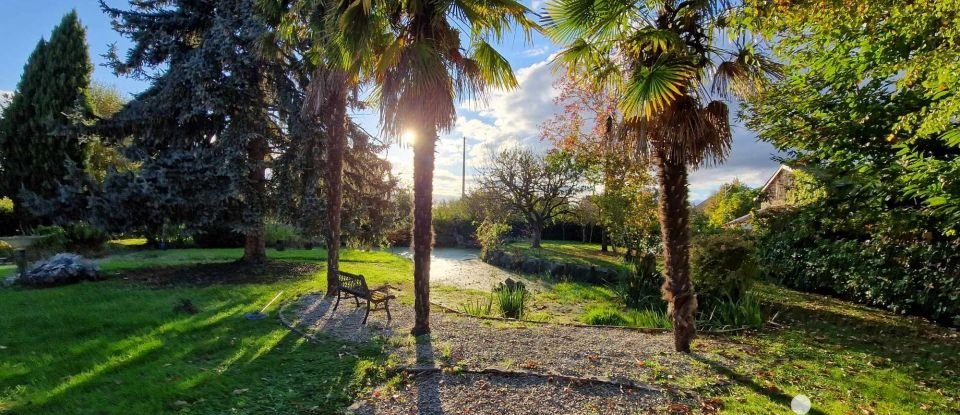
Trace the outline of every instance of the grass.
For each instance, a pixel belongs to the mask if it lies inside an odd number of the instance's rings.
[[[763,301],[781,312],[778,318],[784,327],[734,338],[744,347],[728,355],[740,363],[725,366],[705,359],[701,363],[715,370],[719,377],[731,382],[731,388],[719,393],[724,402],[725,412],[744,414],[784,413],[794,395],[805,394],[814,402],[814,414],[881,414],[960,413],[960,339],[956,331],[936,326],[917,318],[909,318],[822,296],[797,292],[769,285],[762,285],[756,291]]]
[[[282,290],[284,299],[322,287],[323,267],[315,274],[277,282],[164,288],[153,288],[119,279],[40,290],[0,289],[0,413],[32,414],[221,413],[335,414],[351,402],[356,393],[364,393],[384,375],[380,345],[359,345],[322,337],[318,344],[307,343],[270,320],[248,321],[241,314],[259,309]],[[797,393],[809,396],[815,405],[812,414],[960,413],[960,334],[919,320],[829,298],[761,284],[754,291],[760,303],[778,315],[772,328],[731,336],[703,336],[694,344],[693,365],[709,370],[705,377],[655,376],[653,381],[665,387],[693,388],[722,402],[722,413],[741,414],[789,413],[789,402]],[[402,287],[401,300],[410,301],[410,261],[386,253],[346,251],[342,263],[344,269],[365,274],[372,284],[391,283]],[[172,250],[135,252],[102,259],[103,268],[114,274],[139,266],[185,265],[195,261],[229,261],[239,257],[239,250]],[[607,289],[572,283],[558,283],[532,297],[529,309],[538,316],[558,309],[539,309],[547,300],[556,306],[579,306],[580,315],[615,303],[615,293]],[[325,254],[320,250],[270,251],[271,257],[304,262],[322,261]],[[651,325],[663,320],[660,315],[638,312],[622,314],[628,324]],[[172,306],[186,297],[201,310],[195,315],[175,313]],[[438,287],[434,292],[465,293],[489,299],[489,293]],[[441,345],[441,355],[453,355],[454,345]],[[279,301],[266,310],[275,314]],[[709,358],[723,355],[723,362]]]
[[[153,289],[117,279],[42,290],[0,289],[0,354],[0,411],[20,414],[233,413],[287,413],[334,414],[351,402],[353,394],[366,386],[365,380],[378,372],[381,356],[379,345],[359,345],[326,339],[314,345],[276,324],[274,318],[251,322],[242,318],[244,312],[260,309],[282,290],[284,299],[322,286],[323,271],[299,280],[270,283]],[[130,254],[103,260],[104,269],[115,271],[133,268],[139,259],[143,265],[173,265],[197,261],[228,261],[238,257],[239,250],[171,250]],[[409,280],[409,263],[389,254],[346,251],[342,267],[364,273],[373,284]],[[175,302],[187,297],[202,311],[192,316],[172,311]],[[272,257],[298,260],[307,253],[289,251],[270,253]],[[275,314],[280,300],[266,311]],[[317,259],[322,254],[314,250],[311,254]]]
[[[599,244],[577,242],[573,241],[542,241],[541,248],[531,248],[529,242],[520,241],[511,243],[507,246],[508,250],[519,252],[525,256],[548,260],[552,262],[582,265],[594,265],[614,270],[626,270],[626,266],[621,259],[623,255],[613,252],[603,253]]]

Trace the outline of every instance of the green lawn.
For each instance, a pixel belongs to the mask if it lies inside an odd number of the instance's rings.
[[[285,301],[299,293],[321,289],[324,271],[291,281],[199,287],[151,288],[116,279],[43,290],[0,289],[0,404],[0,412],[27,414],[277,413],[332,414],[347,406],[381,357],[378,345],[361,346],[328,339],[313,345],[278,325],[273,317],[281,300],[270,307],[271,319],[247,321],[241,315],[261,308],[282,290]],[[173,250],[139,252],[103,260],[103,268],[109,273],[140,266],[182,264],[197,261],[228,261],[239,257],[239,250]],[[409,280],[409,262],[390,254],[348,251],[343,254],[343,268],[364,273],[373,284]],[[270,252],[271,257],[305,261],[321,259],[323,251]],[[190,299],[202,312],[192,315],[173,312],[173,306],[179,299]]]
[[[622,254],[613,252],[604,253],[600,251],[601,246],[597,244],[571,241],[542,241],[541,248],[531,248],[528,241],[511,242],[507,247],[508,250],[520,252],[526,256],[534,257],[562,263],[572,264],[595,265],[615,270],[619,270],[625,267],[622,260]]]
[[[358,345],[325,338],[319,344],[307,343],[269,319],[251,322],[242,318],[243,313],[259,309],[281,291],[283,300],[323,287],[324,269],[319,263],[316,273],[258,283],[159,288],[117,278],[106,281],[39,290],[0,288],[0,413],[32,414],[239,413],[337,414],[382,375],[378,365],[383,360],[380,345]],[[815,414],[960,413],[960,337],[957,332],[917,320],[825,297],[795,292],[764,283],[755,289],[776,317],[775,324],[762,331],[732,336],[707,336],[695,343],[694,350],[718,353],[737,363],[722,365],[695,353],[696,364],[709,369],[712,375],[698,380],[686,377],[651,380],[665,387],[698,388],[701,393],[721,400],[726,414],[789,413],[789,400],[800,392],[812,398]],[[139,251],[106,258],[100,264],[111,275],[142,266],[185,265],[200,261],[230,261],[240,256],[240,250],[191,250]],[[388,253],[348,251],[343,254],[342,268],[365,275],[372,284],[390,283],[402,286],[401,301],[410,302],[410,261]],[[614,302],[610,289],[555,283],[535,301],[563,304],[601,304]],[[301,262],[320,262],[325,256],[323,250],[290,250],[282,252],[270,251],[270,257]],[[192,315],[173,312],[174,303],[189,298],[202,312]],[[559,309],[533,309],[530,314],[538,319]],[[278,303],[267,309],[274,317]]]

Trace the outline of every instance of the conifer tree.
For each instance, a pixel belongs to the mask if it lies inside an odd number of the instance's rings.
[[[69,165],[82,164],[84,157],[80,134],[80,122],[91,113],[87,95],[91,77],[92,67],[87,48],[85,31],[74,10],[66,15],[52,33],[49,41],[41,40],[28,60],[16,92],[0,123],[0,163],[3,167],[2,193],[19,201],[28,193],[44,197],[55,195],[59,187],[58,182],[67,174]],[[19,211],[22,220],[25,212]]]
[[[179,0],[161,2],[130,1],[131,10],[113,9],[101,1],[101,8],[114,19],[115,27],[135,43],[123,59],[113,51],[110,62],[118,74],[151,79],[151,86],[123,108],[104,128],[119,136],[134,135],[130,153],[143,163],[142,177],[119,180],[137,186],[152,185],[155,202],[149,204],[165,210],[163,222],[198,225],[226,224],[246,235],[244,261],[254,263],[266,260],[263,218],[265,206],[267,160],[271,142],[279,140],[283,129],[276,116],[279,96],[285,77],[284,69],[264,58],[258,50],[258,41],[267,29],[254,10],[253,0]],[[133,199],[145,194],[138,187],[127,194]]]

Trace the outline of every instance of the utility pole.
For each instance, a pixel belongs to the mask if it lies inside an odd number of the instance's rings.
[[[463,148],[462,171],[462,189],[461,200],[465,199],[465,183],[466,161],[466,136],[463,136]]]

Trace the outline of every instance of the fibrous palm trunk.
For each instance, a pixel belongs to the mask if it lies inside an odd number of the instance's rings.
[[[684,164],[669,160],[659,154],[655,154],[659,185],[659,212],[664,252],[665,278],[662,288],[663,297],[669,304],[668,312],[674,328],[675,351],[690,353],[690,344],[696,334],[695,317],[697,303],[692,282],[690,278],[689,257],[689,238],[687,195],[687,170]]]
[[[430,333],[429,314],[430,310],[429,295],[430,259],[432,248],[432,183],[435,159],[435,143],[437,139],[436,127],[429,126],[414,144],[414,212],[413,236],[415,307],[415,324],[411,332],[415,336],[424,335]]]
[[[251,188],[253,198],[262,198],[266,191],[266,183],[265,168],[263,165],[267,151],[267,145],[266,140],[262,137],[258,137],[250,142],[247,149],[249,162],[255,165],[254,169],[250,172]],[[255,225],[245,233],[244,253],[242,261],[249,264],[260,264],[265,262],[267,258],[266,254],[265,231],[261,215]],[[258,209],[262,209],[262,203],[259,203]]]
[[[337,281],[337,274],[339,267],[339,253],[341,242],[341,228],[343,160],[347,139],[347,117],[346,113],[347,97],[347,91],[344,84],[344,88],[331,88],[331,94],[324,116],[329,117],[328,133],[326,178],[327,186],[327,251],[327,295],[331,296],[336,293]]]

